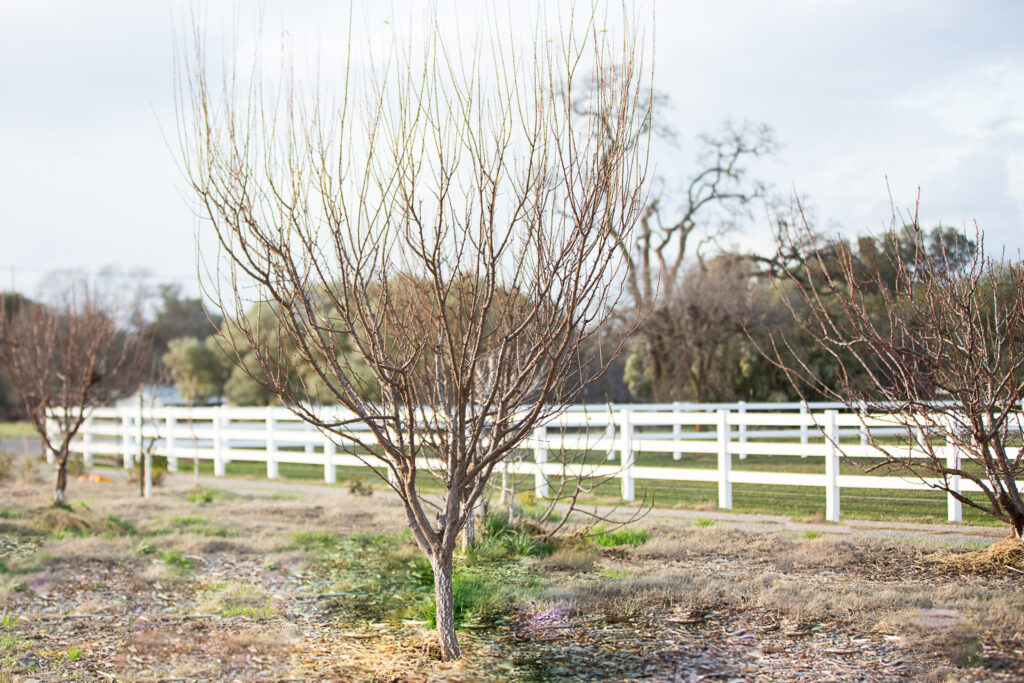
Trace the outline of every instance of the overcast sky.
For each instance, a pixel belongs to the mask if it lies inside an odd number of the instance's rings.
[[[887,182],[898,208],[911,207],[920,188],[922,221],[972,227],[976,219],[991,251],[1005,246],[1013,255],[1024,248],[1024,5],[1010,0],[944,1],[666,0],[638,3],[641,18],[654,14],[655,86],[671,97],[670,120],[679,133],[679,149],[661,149],[656,160],[668,188],[686,176],[698,134],[713,131],[725,120],[763,122],[774,128],[781,150],[755,171],[786,194],[795,190],[810,201],[820,225],[850,233],[882,229],[891,217]],[[188,4],[159,0],[1,0],[0,15],[0,290],[11,285],[31,294],[45,271],[96,268],[110,264],[151,270],[155,281],[179,281],[188,292],[195,292],[195,220],[183,196],[183,185],[164,134],[174,136],[172,28]],[[233,7],[244,30],[265,5],[264,34],[275,35],[283,27],[296,45],[331,52],[345,36],[347,9],[337,0],[244,1],[207,3],[211,30],[229,29]],[[362,27],[400,27],[410,16],[406,2],[359,4]],[[735,243],[764,243],[768,222],[759,217]],[[472,8],[474,0],[465,0],[456,8]]]

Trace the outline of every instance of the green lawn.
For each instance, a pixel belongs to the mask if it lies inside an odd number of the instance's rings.
[[[843,488],[840,494],[841,518],[925,522],[944,522],[946,518],[946,495],[940,492]],[[733,511],[792,516],[798,519],[823,519],[825,511],[825,487],[782,486],[737,483],[733,485]],[[717,509],[717,482],[680,482],[636,479],[637,499],[653,500],[658,508],[684,508]],[[746,460],[733,455],[732,466],[737,470],[806,473],[824,473],[824,458],[816,457],[750,455]],[[687,468],[711,470],[717,468],[717,458],[714,454],[688,455],[676,462],[670,454],[638,453],[637,465]],[[386,485],[367,467],[337,466],[337,486],[349,486],[356,482],[382,490]],[[278,463],[279,477],[283,480],[306,481],[323,481],[323,466],[310,464]],[[226,475],[258,479],[266,479],[266,464],[261,462],[237,461],[226,464]],[[620,502],[620,481],[612,478],[581,502],[614,504]],[[854,460],[843,458],[839,467],[842,474],[862,474],[861,467],[873,462],[866,459]],[[963,522],[977,524],[1001,524],[964,505]],[[533,492],[533,475],[516,476],[516,492]],[[434,478],[426,474],[419,482],[425,491],[441,491],[440,483]],[[179,473],[192,472],[192,459],[179,458]],[[200,464],[200,472],[207,475],[213,474],[213,463],[204,459]],[[587,462],[605,461],[604,453],[591,453]],[[552,491],[557,489],[558,478],[552,478]],[[875,475],[897,474],[876,470]]]
[[[34,437],[37,433],[33,425],[29,422],[0,422],[0,438],[11,438]]]

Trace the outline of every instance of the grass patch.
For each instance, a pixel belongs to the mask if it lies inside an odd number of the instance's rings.
[[[23,421],[19,422],[0,422],[0,439],[19,438],[30,438],[38,435],[35,428],[31,422]]]
[[[603,547],[614,547],[626,545],[637,546],[644,544],[651,538],[651,533],[645,530],[623,527],[610,531],[606,531],[601,527],[596,527],[592,532],[597,543]]]
[[[190,572],[194,566],[194,562],[189,558],[183,556],[177,551],[172,550],[162,553],[160,557],[171,573],[179,576]]]
[[[412,618],[434,623],[436,608],[433,592],[433,571],[427,559],[411,540],[408,532],[398,534],[357,533],[342,539],[317,532],[308,532],[295,542],[313,551],[313,570],[329,579],[331,590],[344,594],[344,598],[335,603],[332,608],[348,617],[376,621],[392,621]],[[453,573],[453,587],[457,623],[495,624],[516,610],[530,597],[538,594],[538,585],[529,568],[518,560],[521,551],[535,555],[550,553],[546,545],[521,528],[508,525],[507,518],[494,520],[483,518],[481,526],[481,538],[471,552],[457,560]]]
[[[206,611],[214,612],[225,618],[240,617],[245,617],[253,619],[269,619],[276,616],[276,611],[271,607],[269,594],[259,585],[245,583],[223,583],[217,585],[209,596],[202,609]]]
[[[77,508],[61,507],[52,507],[44,510],[35,518],[35,526],[41,531],[56,537],[100,535],[101,536],[114,536],[136,534],[137,530],[132,523],[114,515],[101,515],[91,512],[87,507],[77,506]]]
[[[341,540],[338,534],[332,532],[318,531],[305,531],[292,534],[292,542],[280,550],[326,551],[335,548],[340,544]]]
[[[169,527],[164,529],[157,529],[152,533],[166,533],[172,531],[185,531],[208,537],[217,537],[224,538],[237,536],[238,532],[224,527],[212,524],[202,515],[190,515],[188,516],[173,516],[168,519]]]
[[[454,616],[457,629],[469,621],[478,624],[495,624],[501,622],[511,613],[517,610],[535,590],[537,585],[535,581],[510,581],[508,575],[500,573],[473,571],[467,567],[455,571],[452,579]],[[427,622],[429,628],[436,628],[436,599],[431,595],[422,600],[417,607],[418,615]]]
[[[237,498],[237,494],[229,491],[202,486],[198,486],[190,491],[186,495],[186,500],[191,503],[198,504],[207,504],[211,503],[215,500],[229,500]]]
[[[304,532],[293,537],[293,543],[313,553],[312,565],[315,571],[328,578],[333,591],[346,593],[346,598],[335,605],[335,609],[348,616],[376,621],[401,619],[415,616],[416,605],[433,589],[433,573],[427,558],[402,534],[357,533],[343,539],[334,534],[319,532]]]
[[[507,561],[517,557],[545,557],[554,552],[557,546],[554,542],[543,537],[543,529],[533,524],[528,523],[516,525],[511,524],[507,513],[494,513],[483,517],[482,528],[483,534],[467,555],[467,563],[478,563]]]

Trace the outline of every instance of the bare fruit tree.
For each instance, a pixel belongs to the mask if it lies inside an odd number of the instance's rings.
[[[125,291],[117,280],[106,282],[102,276],[96,279],[82,278],[74,279],[47,300],[21,306],[10,318],[0,315],[0,364],[8,374],[26,413],[41,436],[45,448],[55,460],[54,503],[64,505],[67,480],[67,465],[71,443],[92,409],[132,393],[138,389],[141,376],[149,361],[150,333],[143,320],[143,291]]]
[[[704,250],[734,229],[738,221],[749,216],[754,205],[768,199],[769,191],[765,184],[750,177],[749,164],[759,158],[773,154],[776,147],[773,131],[768,126],[738,125],[726,123],[718,135],[701,135],[695,172],[671,193],[679,199],[674,205],[665,197],[655,197],[648,202],[631,240],[620,243],[629,263],[626,289],[636,311],[650,312],[637,334],[637,343],[642,345],[651,378],[651,396],[657,402],[680,399],[675,357],[679,341],[671,335],[671,322],[675,316],[674,308],[687,306],[687,271],[692,259],[702,260]]]
[[[576,400],[587,382],[601,375],[616,349],[581,364],[580,349],[609,314],[622,288],[621,240],[626,240],[645,203],[645,146],[617,144],[645,126],[642,96],[647,91],[634,31],[593,13],[551,37],[543,21],[524,52],[501,22],[491,19],[481,44],[468,45],[466,58],[432,18],[423,43],[411,40],[392,50],[388,61],[357,69],[351,57],[336,107],[287,76],[273,86],[260,69],[211,78],[197,29],[178,78],[181,153],[188,180],[219,243],[220,271],[205,284],[233,325],[221,338],[226,350],[250,349],[246,370],[294,412],[345,449],[362,456],[401,498],[414,539],[433,566],[439,642],[444,660],[460,656],[454,625],[452,571],[457,536],[478,503],[493,470],[542,426]],[[590,89],[591,108],[604,113],[607,127],[573,116],[572,99],[584,72],[600,74],[600,86]],[[242,315],[257,301],[274,324]],[[294,380],[299,362],[313,367],[315,378]],[[423,488],[431,479],[441,482],[439,495]],[[370,74],[358,96],[356,72]]]
[[[810,364],[795,340],[777,335],[762,350],[797,386],[843,402],[853,410],[886,414],[906,430],[908,441],[924,452],[924,458],[914,458],[908,449],[871,440],[885,459],[879,466],[923,478],[961,502],[1009,524],[1018,539],[1024,531],[1024,508],[1018,483],[1024,452],[1020,445],[1024,391],[1024,265],[984,255],[982,239],[941,239],[942,232],[921,230],[915,213],[905,226],[898,217],[868,259],[858,258],[847,242],[820,243],[805,226],[785,236],[784,252],[800,257],[779,259],[785,277],[778,289],[806,339],[824,349],[833,360],[827,378]],[[960,492],[957,480],[972,481],[982,493],[969,495]]]

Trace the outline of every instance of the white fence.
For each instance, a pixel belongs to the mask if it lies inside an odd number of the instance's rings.
[[[925,490],[940,481],[915,478],[840,474],[840,453],[853,457],[880,457],[880,453],[868,443],[868,435],[905,434],[889,420],[836,410],[833,404],[711,404],[624,405],[572,409],[536,431],[519,457],[508,462],[506,472],[534,477],[537,496],[548,496],[548,478],[582,473],[621,479],[622,500],[634,501],[636,479],[675,482],[717,482],[719,508],[731,509],[733,483],[824,488],[827,520],[839,521],[842,488]],[[88,466],[96,455],[116,456],[127,469],[144,450],[167,457],[169,470],[176,472],[179,458],[212,460],[215,476],[224,476],[229,461],[265,462],[267,477],[277,478],[280,463],[301,463],[322,466],[326,483],[336,483],[338,466],[366,466],[350,449],[355,444],[335,443],[282,407],[134,407],[94,409],[72,445],[72,452],[81,453]],[[734,454],[740,465],[748,455],[804,457],[822,459],[821,473],[800,473],[745,470],[733,467]],[[610,464],[564,464],[548,454],[562,450],[600,452]],[[711,454],[717,457],[716,469],[687,468],[683,459],[693,454]],[[961,503],[949,494],[947,508],[949,521],[961,521]],[[968,492],[980,490],[971,482],[952,478],[953,489]],[[953,447],[941,446],[949,465],[956,464],[960,456]],[[901,456],[926,457],[922,450],[898,446]],[[637,453],[648,454],[647,461],[664,461],[656,465],[636,465]]]

